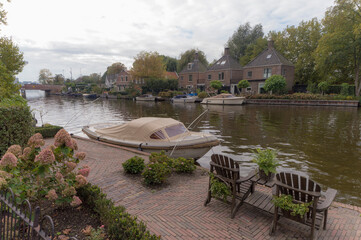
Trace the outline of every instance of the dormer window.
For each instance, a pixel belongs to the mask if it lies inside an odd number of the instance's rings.
[[[193,63],[188,63],[188,65],[187,69],[190,70],[192,69]]]
[[[272,55],[273,54],[269,54],[268,56],[267,54],[267,59],[270,59]]]

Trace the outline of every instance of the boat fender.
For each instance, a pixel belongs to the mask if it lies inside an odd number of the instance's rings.
[[[138,149],[138,150],[143,151],[142,147],[141,147],[143,143],[140,143]]]
[[[95,138],[98,140],[96,141],[100,141],[100,137]]]

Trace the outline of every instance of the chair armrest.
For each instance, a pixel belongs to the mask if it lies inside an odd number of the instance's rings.
[[[333,201],[336,195],[337,191],[337,190],[330,188],[329,187],[325,193],[322,193],[322,198],[325,198],[323,202],[322,203],[317,205],[317,209],[316,210],[317,212],[321,212],[329,208],[329,207]]]
[[[252,171],[249,171],[248,175],[244,177],[240,177],[236,182],[237,183],[241,183],[249,180],[254,177],[255,173],[254,170],[250,170]]]

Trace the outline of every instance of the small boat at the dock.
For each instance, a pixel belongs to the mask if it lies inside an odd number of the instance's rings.
[[[89,99],[97,98],[97,94],[83,94],[83,97],[86,98],[91,98]]]
[[[163,149],[168,156],[174,150],[172,157],[176,158],[181,157],[199,159],[213,147],[218,145],[219,141],[214,135],[207,133],[189,131],[184,125],[184,124],[171,118],[144,117],[125,123],[109,127],[105,127],[106,125],[100,124],[82,127],[82,131],[89,137],[104,142],[132,148],[147,152],[161,152]]]
[[[243,97],[237,97],[231,94],[223,93],[225,94],[220,94],[212,97],[206,98],[203,99],[202,104],[209,104],[226,105],[239,105],[243,104],[245,98]]]
[[[136,100],[139,101],[155,101],[156,97],[152,95],[148,94],[146,94],[136,97]]]
[[[174,103],[193,103],[195,102],[197,98],[196,96],[182,95],[178,95],[174,97],[170,100]]]

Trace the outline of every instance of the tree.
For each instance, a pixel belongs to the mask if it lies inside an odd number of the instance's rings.
[[[107,74],[110,75],[119,74],[121,72],[126,70],[126,68],[124,64],[119,62],[115,62],[117,63],[113,63],[111,66],[107,67]]]
[[[285,57],[295,65],[295,81],[302,84],[308,84],[306,83],[316,82],[316,83],[320,81],[319,73],[316,68],[315,56],[314,53],[318,46],[318,42],[322,35],[322,27],[320,21],[318,21],[316,17],[309,21],[302,21],[297,27],[293,26],[289,26],[281,32],[270,32],[269,37],[275,42],[275,48]]]
[[[7,18],[6,17],[7,13],[3,8],[3,3],[0,3],[0,24],[2,24],[6,25],[8,23],[6,22]],[[10,0],[6,0],[9,2],[10,2]]]
[[[237,84],[239,85],[237,85],[239,89],[246,88],[250,87],[250,82],[249,84],[248,80],[244,80],[246,79],[242,80]]]
[[[286,88],[286,81],[284,77],[280,75],[272,75],[272,76],[267,79],[266,79],[264,87],[265,91],[274,93],[279,94],[284,92]]]
[[[218,90],[220,90],[221,89],[223,85],[221,81],[217,80],[213,80],[210,82],[210,86],[215,89]]]
[[[53,84],[61,85],[64,84],[65,80],[64,76],[61,74],[55,74],[55,75],[54,79]]]
[[[248,22],[243,25],[240,25],[238,28],[229,39],[227,43],[228,48],[229,46],[231,56],[233,57],[239,61],[242,57],[246,55],[246,50],[248,46],[249,45],[256,42],[256,40],[263,37],[264,33],[263,34],[263,29],[261,24],[256,25],[252,28],[249,22]]]
[[[177,71],[177,62],[178,62],[176,58],[173,58],[168,56],[160,55],[163,57],[163,61],[166,67],[166,71],[170,72],[174,72]]]
[[[319,88],[322,94],[322,95],[326,93],[329,89],[330,88],[330,84],[326,81],[323,81],[318,84],[318,88]]]
[[[261,52],[265,50],[267,46],[267,42],[268,42],[266,38],[260,37],[254,42],[249,44],[246,49],[245,54],[241,57],[239,61],[242,66],[244,66],[250,62],[252,60],[258,56]]]
[[[54,81],[53,80],[52,74],[49,69],[41,69],[39,73],[39,82],[42,84],[50,84]]]
[[[355,92],[356,96],[360,96],[361,86],[361,0],[337,0],[336,5],[332,7],[327,11],[323,20],[324,30],[323,28],[324,33],[319,42],[316,52],[316,57],[317,67],[321,72],[323,80],[332,80],[336,82],[343,82],[354,81],[355,87]]]
[[[196,49],[190,49],[180,55],[180,59],[178,62],[178,67],[177,65],[178,72],[182,71],[185,66],[189,63],[194,61],[197,52],[198,54],[198,58],[199,62],[200,62],[207,67],[208,66],[208,62],[205,55],[203,51]]]
[[[19,84],[15,84],[15,75],[21,72],[23,68],[26,63],[23,58],[23,53],[19,50],[18,46],[15,45],[10,38],[2,37],[0,40],[0,98],[7,98],[16,93],[17,93],[20,87]]]
[[[164,65],[162,57],[156,52],[148,52],[142,51],[135,57],[135,61],[133,63],[133,68],[131,69],[131,73],[134,78],[142,79],[157,78],[163,78],[165,73],[165,65]]]

